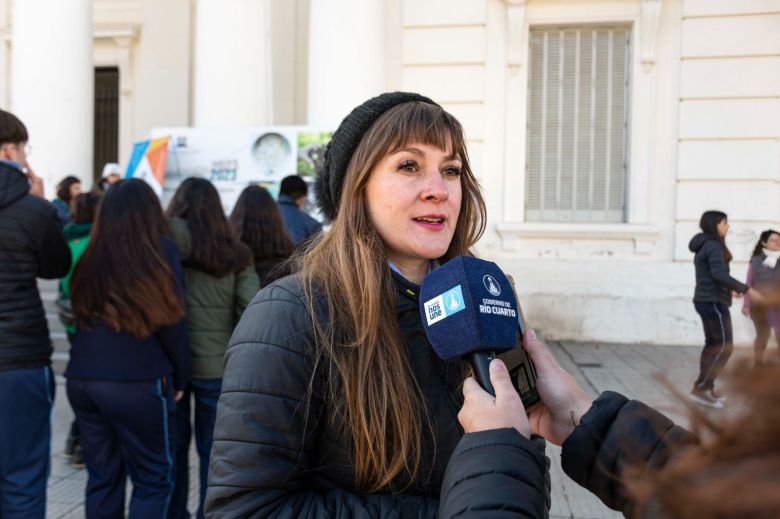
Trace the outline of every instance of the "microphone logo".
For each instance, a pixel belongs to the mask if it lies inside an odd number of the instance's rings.
[[[486,289],[492,296],[496,297],[501,294],[501,289],[499,284],[493,276],[489,275],[485,275],[483,278],[483,283]]]
[[[425,313],[426,319],[429,326],[458,312],[466,308],[462,292],[461,286],[457,285],[446,292],[424,303]]]

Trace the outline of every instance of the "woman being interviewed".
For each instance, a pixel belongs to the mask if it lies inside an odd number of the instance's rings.
[[[68,397],[77,419],[84,458],[88,471],[85,507],[85,517],[124,517],[126,475],[130,476],[134,486],[128,517],[165,518],[173,489],[173,422],[175,410],[174,393],[178,399],[189,378],[189,344],[184,316],[183,281],[179,255],[173,242],[165,236],[167,227],[157,196],[144,181],[132,179],[118,182],[103,196],[87,247],[76,266],[71,283],[72,304],[78,330],[71,336],[70,360],[66,372]]]
[[[440,361],[427,341],[421,322],[417,293],[424,275],[439,263],[469,252],[484,230],[485,206],[467,157],[461,125],[430,99],[415,94],[393,93],[370,99],[347,116],[333,136],[318,178],[318,203],[333,227],[300,258],[300,273],[279,280],[262,290],[247,309],[233,335],[228,349],[210,467],[206,506],[209,517],[263,516],[302,517],[434,517],[437,513],[447,463],[464,435],[456,419],[462,402],[463,369]],[[498,429],[465,436],[458,449],[467,451],[449,470],[447,481],[480,480],[482,503],[472,503],[496,518],[506,509],[525,511],[530,518],[545,514],[544,457],[528,440],[528,424],[522,411],[517,418]],[[469,456],[488,456],[499,461],[494,473],[471,472],[478,464],[469,464]],[[526,492],[501,493],[504,479],[519,479]]]

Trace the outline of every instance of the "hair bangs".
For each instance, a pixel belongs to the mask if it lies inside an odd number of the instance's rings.
[[[387,111],[380,119],[386,119],[376,126],[383,126],[383,130],[388,137],[386,150],[382,150],[382,155],[404,148],[413,143],[423,144],[433,146],[445,152],[450,152],[453,157],[466,161],[467,159],[463,130],[460,124],[455,118],[445,111],[441,107],[421,102],[407,102]]]

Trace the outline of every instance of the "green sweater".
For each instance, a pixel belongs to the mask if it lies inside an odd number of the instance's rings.
[[[223,378],[223,357],[233,330],[243,312],[259,289],[259,283],[253,264],[243,270],[218,278],[194,268],[184,266],[186,311],[187,326],[190,336],[192,365],[191,378],[210,379]],[[186,221],[175,218],[169,220],[172,236],[184,263],[189,256],[191,249],[191,240]]]

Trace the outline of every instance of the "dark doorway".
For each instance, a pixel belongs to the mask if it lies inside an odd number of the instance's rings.
[[[95,73],[94,92],[95,96],[94,115],[94,140],[93,163],[93,178],[96,185],[100,182],[104,164],[110,162],[118,162],[119,101],[119,70],[115,67],[97,67]]]

